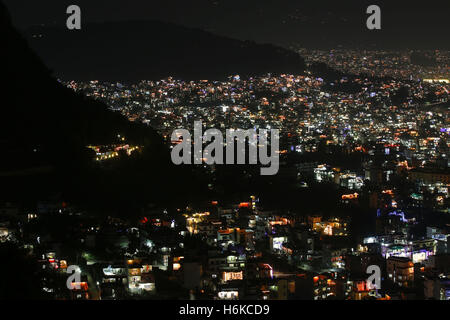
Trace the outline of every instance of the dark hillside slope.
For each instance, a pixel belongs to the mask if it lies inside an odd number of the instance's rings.
[[[212,79],[219,80],[231,75],[252,76],[269,73],[282,73],[301,74],[304,70],[304,61],[297,53],[272,45],[263,45],[252,42],[232,39],[196,29],[185,28],[174,24],[156,21],[127,21],[123,22],[109,22],[84,25],[80,31],[54,27],[37,27],[29,31],[29,40],[31,45],[58,77],[65,80],[99,80],[122,81],[155,80],[171,76],[185,80]]]

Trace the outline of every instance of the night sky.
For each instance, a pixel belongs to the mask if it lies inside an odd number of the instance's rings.
[[[11,13],[14,24],[23,30],[32,25],[47,24],[56,24],[65,27],[66,7],[71,4],[80,5],[82,12],[82,23],[124,20],[147,20],[152,19],[173,22],[181,25],[203,29],[214,33],[239,39],[273,43],[284,45],[307,38],[316,38],[318,43],[328,37],[344,43],[350,40],[359,41],[377,36],[377,42],[384,41],[402,46],[402,40],[407,45],[425,43],[431,47],[444,48],[448,45],[450,1],[446,0],[413,1],[397,0],[348,0],[344,1],[260,0],[163,0],[126,0],[42,0],[38,1],[22,0],[4,0]],[[382,12],[382,30],[370,32],[364,27],[367,16],[365,10],[370,3],[380,5]]]

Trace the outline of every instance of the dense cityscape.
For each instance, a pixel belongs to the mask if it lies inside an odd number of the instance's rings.
[[[192,129],[195,121],[201,120],[205,128],[279,129],[280,135],[280,168],[276,175],[262,178],[248,165],[226,169],[217,164],[184,166],[194,183],[203,186],[204,193],[183,197],[182,177],[168,178],[168,185],[157,184],[158,170],[164,177],[165,171],[156,165],[148,169],[136,188],[153,184],[169,196],[167,200],[134,203],[131,197],[121,210],[129,215],[111,213],[99,204],[104,198],[84,203],[74,189],[65,189],[63,180],[76,181],[78,161],[88,177],[100,174],[105,180],[98,186],[115,192],[110,198],[128,197],[126,179],[113,185],[114,176],[121,176],[121,168],[133,167],[146,152],[153,154],[153,145],[127,135],[125,125],[99,139],[81,138],[86,154],[80,157],[67,153],[74,165],[64,169],[62,177],[51,181],[52,189],[42,191],[32,199],[0,195],[0,255],[9,261],[0,267],[3,272],[17,271],[15,276],[1,282],[0,298],[14,295],[15,277],[19,277],[31,298],[65,300],[180,299],[195,300],[450,300],[450,173],[449,169],[450,127],[450,50],[364,50],[341,48],[330,50],[305,48],[295,44],[290,48],[306,59],[306,71],[302,74],[227,75],[227,79],[184,80],[180,77],[137,81],[57,80],[71,95],[106,105],[108,110],[121,115],[130,123],[152,128],[161,139],[164,150],[171,150],[179,142],[172,139],[174,129]],[[10,179],[37,174],[31,170],[16,167],[12,170],[0,169],[0,177]],[[50,154],[49,161],[58,171],[60,151],[72,145],[64,144]],[[34,144],[24,158],[35,161],[31,155],[47,151],[39,144]],[[367,280],[374,265],[382,274],[376,285]],[[83,123],[85,131],[94,132],[96,124]],[[130,175],[131,182],[139,181],[139,167],[136,175]],[[90,192],[88,179],[79,186]],[[37,175],[40,184],[46,177]]]

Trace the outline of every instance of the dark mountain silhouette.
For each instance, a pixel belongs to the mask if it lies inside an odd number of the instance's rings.
[[[0,131],[0,137],[5,144],[8,140],[16,148],[50,148],[55,150],[59,153],[71,146],[84,146],[90,143],[112,143],[118,134],[127,135],[132,142],[143,144],[151,140],[155,141],[159,138],[155,132],[147,126],[130,122],[120,114],[109,110],[107,106],[101,103],[76,94],[53,78],[50,71],[34,52],[29,48],[27,43],[13,27],[5,7],[0,2],[1,18],[1,24],[0,39],[5,45],[1,53],[1,60],[2,100]]]
[[[183,181],[191,181],[182,167],[175,167],[170,160],[170,154],[159,135],[147,125],[131,122],[119,113],[111,111],[103,103],[78,95],[55,80],[47,67],[29,47],[27,43],[13,27],[5,6],[0,1],[0,40],[4,45],[0,53],[0,65],[1,71],[0,146],[2,153],[0,160],[0,178],[2,182],[0,201],[14,201],[33,207],[38,200],[44,200],[55,195],[61,199],[85,209],[91,209],[111,215],[116,214],[127,216],[138,214],[143,207],[150,203],[159,203],[172,199],[171,204],[176,203],[170,191],[174,181],[183,189]],[[89,144],[110,144],[116,142],[118,133],[126,137],[129,143],[143,145],[143,151],[132,158],[125,156],[104,165],[100,165],[94,161],[92,152],[85,147]],[[195,184],[191,182],[189,190],[195,192]],[[187,191],[184,196],[190,197]]]
[[[255,0],[206,0],[136,1],[110,0],[106,1],[77,0],[76,4],[82,9],[82,22],[129,20],[162,20],[179,24],[187,27],[198,28],[220,35],[242,40],[251,40],[260,43],[270,43],[283,46],[296,45],[304,47],[319,48],[335,48],[339,46],[369,49],[449,49],[450,42],[446,40],[450,32],[447,14],[450,10],[450,2],[446,0],[413,1],[409,0],[352,0],[340,1],[332,0],[310,1],[288,0],[267,1]],[[24,1],[6,0],[18,26],[25,27],[33,25],[54,23],[64,26],[67,17],[64,13],[71,1],[28,1],[24,11]],[[366,10],[369,5],[378,5],[381,9],[381,30],[368,30],[366,26]]]
[[[248,41],[235,40],[196,29],[185,28],[174,24],[156,21],[126,21],[124,22],[109,22],[83,25],[81,30],[72,30],[56,27],[36,27],[29,30],[30,44],[59,78],[81,80],[108,80],[131,81],[147,79],[159,79],[171,76],[188,80],[193,79],[222,79],[231,75],[251,76],[268,73],[282,73],[301,74],[304,69],[304,60],[294,52],[271,45],[263,45]]]

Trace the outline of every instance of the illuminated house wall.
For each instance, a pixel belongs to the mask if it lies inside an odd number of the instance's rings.
[[[386,270],[388,275],[388,279],[397,284],[401,286],[407,287],[411,285],[414,280],[414,264],[410,259],[402,257],[389,257],[387,260]]]
[[[229,272],[226,271],[222,272],[222,280],[225,282],[232,280],[243,280],[243,271],[237,272],[227,271]]]
[[[218,292],[218,296],[219,300],[237,300],[239,296],[239,291],[236,289],[222,289],[222,290]]]

